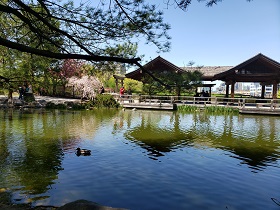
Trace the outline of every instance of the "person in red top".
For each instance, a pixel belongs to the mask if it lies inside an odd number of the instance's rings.
[[[124,87],[121,87],[120,90],[120,97],[123,97],[124,93],[125,93],[125,91]]]

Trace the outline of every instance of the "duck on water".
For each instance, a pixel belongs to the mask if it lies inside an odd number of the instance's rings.
[[[78,148],[76,150],[76,154],[77,156],[84,155],[82,156],[87,156],[91,155],[91,150],[86,149],[82,149]]]

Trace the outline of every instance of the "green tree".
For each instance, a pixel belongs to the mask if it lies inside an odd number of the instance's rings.
[[[133,94],[134,93],[141,93],[143,89],[143,83],[132,79],[126,78],[124,80],[124,86],[127,91],[130,88]]]
[[[10,1],[6,0],[2,0],[0,4],[0,10],[5,17],[13,21],[12,25],[2,25],[1,31],[9,30],[14,31],[13,35],[6,37],[0,35],[0,43],[4,46],[22,51],[58,59],[82,59],[94,61],[116,61],[126,63],[135,63],[139,59],[125,59],[119,54],[110,55],[106,53],[107,44],[111,47],[117,44],[128,42],[143,37],[149,43],[153,43],[162,51],[168,50],[170,46],[169,37],[167,32],[170,28],[169,24],[163,23],[163,12],[159,10],[157,6],[145,0],[104,0],[90,4],[81,2],[75,5],[73,1],[65,1],[49,0],[45,1],[39,0],[16,0]],[[34,41],[41,44],[36,47],[32,46],[29,42],[24,41],[17,36],[17,29],[23,27],[28,28],[30,33],[35,37]],[[175,4],[181,9],[186,10],[193,0],[167,0],[169,1],[161,1],[166,4]],[[61,48],[59,52],[47,50],[43,47],[44,44],[50,44]],[[199,2],[206,2],[206,6],[211,6],[223,0],[196,0]],[[63,46],[57,45],[57,39],[63,38]]]
[[[115,81],[113,87],[111,84],[110,80],[114,74],[124,75],[126,73],[126,69],[130,67],[132,65],[130,64],[121,64],[116,62],[108,61],[103,61],[92,65],[91,71],[90,74],[93,75],[97,76],[106,88],[107,87],[113,88],[115,85]],[[106,53],[113,56],[117,54],[121,54],[123,58],[135,57],[137,53],[138,46],[137,44],[129,43],[126,43],[122,44],[116,45],[116,47],[112,47],[108,46],[109,47],[105,50],[107,51]]]
[[[143,94],[154,95],[162,93],[168,94],[169,91],[169,94],[171,89],[169,85],[167,89],[166,86],[161,85],[159,82],[148,76],[145,76],[147,77],[143,80]],[[158,76],[160,77],[160,75],[155,75]],[[161,77],[160,79],[162,79]]]
[[[16,90],[20,86],[30,84],[33,86],[33,89],[37,89],[41,84],[39,83],[46,83],[50,75],[48,74],[47,70],[50,65],[53,61],[53,59],[32,54],[18,51],[19,50],[10,49],[5,46],[1,46],[0,59],[2,60],[0,70],[0,74],[9,79],[10,80],[4,84],[9,91],[9,97],[11,100],[12,92]],[[53,38],[55,44],[51,44],[47,43],[42,40],[36,39],[38,38],[26,24],[20,24],[20,18],[11,16],[9,13],[4,12],[0,14],[0,26],[3,28],[0,32],[0,37],[11,40],[24,43],[29,46],[34,48],[47,50],[55,52],[59,51],[58,49],[62,39],[58,36]],[[34,6],[34,11],[38,12],[42,12],[39,4],[36,8]],[[49,30],[46,27],[38,25],[36,25],[46,32]],[[54,26],[59,24],[53,20],[49,20]],[[2,1],[0,4],[0,8],[2,4],[8,4],[8,1]]]
[[[158,82],[154,80],[150,77],[149,76],[145,76],[142,80],[144,84],[143,91],[148,94],[151,95],[160,93],[165,94],[174,94],[178,96],[180,96],[182,91],[183,91],[187,92],[192,90],[199,84],[201,84],[201,79],[202,75],[199,69],[201,67],[197,67],[197,70],[191,72],[189,71],[174,72],[170,71],[162,71],[154,73],[155,76],[161,80],[164,84],[168,84],[168,88],[167,88]]]
[[[13,50],[8,50],[7,48],[1,47],[0,48],[0,60],[1,58],[0,67],[0,73],[2,76],[1,85],[4,89],[8,90],[8,93],[9,103],[13,103],[12,98],[12,94],[16,88],[17,85],[16,85],[14,80],[19,78],[21,76],[18,74],[16,74],[16,68],[14,64],[14,60],[17,56],[18,52]]]
[[[136,0],[132,1],[128,0],[100,1],[100,3],[93,6],[82,3],[76,6],[73,1],[59,1],[53,0],[43,1],[16,0],[12,1],[2,1],[0,4],[0,12],[12,21],[15,20],[11,26],[7,25],[1,29],[4,31],[24,27],[29,28],[29,33],[35,37],[34,42],[40,44],[35,47],[31,43],[16,36],[17,40],[13,37],[16,35],[6,37],[0,36],[0,43],[4,46],[22,51],[58,59],[65,59],[69,58],[78,59],[83,59],[93,61],[115,61],[125,63],[135,63],[140,59],[128,58],[124,58],[119,54],[112,54],[108,48],[117,48],[117,45],[128,42],[142,36],[147,42],[155,44],[160,49],[164,51],[169,49],[169,37],[166,32],[171,27],[167,24],[163,23],[163,13],[157,10],[155,5],[151,5],[143,0]],[[59,52],[45,49],[44,44],[54,45],[60,48]],[[57,39],[63,38],[63,45],[57,45]]]

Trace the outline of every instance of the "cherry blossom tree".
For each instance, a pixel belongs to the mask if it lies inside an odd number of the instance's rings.
[[[99,89],[102,85],[100,81],[95,77],[93,76],[89,76],[85,75],[81,77],[74,76],[70,78],[69,79],[67,86],[73,86],[74,90],[74,92],[76,92],[80,93],[82,98],[87,98],[92,100],[96,95],[97,94]]]
[[[65,87],[68,82],[69,78],[73,77],[74,76],[81,76],[82,70],[84,63],[84,61],[73,59],[66,59],[61,62],[59,61],[54,64],[49,70],[52,76],[53,90],[55,95],[56,87],[58,84],[62,85],[63,89],[63,93],[65,93]]]

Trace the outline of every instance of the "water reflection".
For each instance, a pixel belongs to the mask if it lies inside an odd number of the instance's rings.
[[[257,172],[259,170],[263,170],[265,167],[276,163],[277,159],[279,159],[279,150],[280,142],[279,135],[277,131],[277,126],[279,126],[279,119],[274,117],[256,116],[252,117],[248,116],[240,116],[230,117],[224,120],[225,124],[223,127],[223,131],[217,136],[216,127],[212,131],[208,131],[208,133],[211,137],[214,147],[229,151],[233,154],[232,157],[236,158],[241,160],[240,164],[247,164],[251,168],[253,172]]]
[[[231,115],[208,115],[204,113],[187,114],[183,115],[176,112],[168,112],[164,113],[160,112],[147,112],[138,113],[138,124],[126,131],[125,137],[146,149],[149,156],[151,158],[163,156],[167,153],[180,148],[188,146],[215,148],[231,152],[231,157],[241,160],[240,164],[247,164],[254,171],[263,170],[266,166],[275,164],[279,157],[280,140],[277,128],[280,124],[279,118],[275,117]],[[137,115],[135,113],[134,118],[128,118],[128,124],[133,124]]]
[[[141,123],[130,129],[125,133],[125,137],[130,140],[135,142],[143,148],[148,151],[148,156],[152,159],[158,160],[156,157],[164,156],[164,153],[172,151],[174,149],[191,145],[194,138],[191,133],[181,130],[179,124],[179,115],[172,113],[167,114],[166,112],[164,116],[157,116],[151,112],[147,112],[147,115],[143,114],[141,116]],[[167,120],[165,116],[170,116],[166,125],[161,124],[161,120]],[[168,124],[173,124],[170,127]]]
[[[116,110],[74,111],[60,111],[30,110],[24,111],[0,110],[0,188],[12,191],[14,200],[21,202],[30,202],[48,200],[56,200],[60,204],[69,198],[78,199],[85,196],[90,199],[99,198],[108,201],[108,197],[133,201],[133,194],[137,204],[138,198],[147,193],[143,200],[149,199],[171,198],[169,189],[175,187],[174,193],[172,199],[174,205],[178,204],[178,196],[181,203],[185,205],[186,195],[195,195],[208,197],[203,193],[213,189],[221,196],[229,192],[229,197],[238,197],[240,193],[244,191],[244,183],[236,181],[236,177],[247,176],[247,180],[251,179],[252,172],[258,173],[259,179],[263,181],[263,175],[268,173],[268,178],[263,182],[263,186],[275,182],[266,190],[274,189],[278,182],[270,179],[270,172],[274,178],[279,170],[280,146],[280,121],[279,117],[274,117],[239,115],[211,115],[200,112],[189,114],[181,114],[176,112]],[[77,157],[75,153],[77,147],[92,149],[93,155],[86,157]],[[227,188],[223,185],[217,190],[222,180],[226,183],[237,183],[241,186],[231,193],[232,186],[228,184]],[[78,166],[87,168],[83,174],[77,172]],[[254,188],[256,181],[248,187],[253,189],[250,194],[255,194]],[[146,201],[147,209],[153,209]],[[168,209],[185,209],[182,204],[179,208]],[[209,202],[213,202],[213,197],[209,197]],[[147,187],[142,189],[142,183]],[[128,193],[132,199],[127,199]],[[220,197],[215,202],[220,203]],[[266,170],[272,168],[278,170]],[[200,199],[200,203],[205,201]]]
[[[28,198],[21,195],[16,195],[22,198],[15,198],[16,201],[21,201],[26,198],[30,202],[48,197],[41,195],[49,190],[54,182],[58,177],[59,172],[64,169],[61,167],[65,152],[74,152],[84,137],[90,137],[94,136],[96,130],[100,125],[104,119],[109,119],[114,115],[115,111],[100,111],[93,116],[83,112],[74,112],[54,110],[52,111],[26,109],[28,110],[10,110],[0,111],[0,170],[1,168],[0,178],[1,188],[12,189],[22,192],[19,194],[29,194]]]

